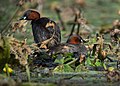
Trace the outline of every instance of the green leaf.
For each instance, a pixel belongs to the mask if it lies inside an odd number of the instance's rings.
[[[53,71],[56,72],[64,72],[63,69],[63,65],[58,65],[60,66],[55,67]]]
[[[62,58],[58,58],[60,59],[56,58],[54,62],[56,63],[63,64],[64,64],[64,57]]]
[[[73,54],[74,53],[67,53],[63,56],[67,57],[72,58]]]
[[[64,60],[64,63],[70,61],[74,60],[74,58],[68,57],[67,56]]]
[[[1,71],[5,65],[9,60],[10,56],[10,45],[8,37],[0,37],[0,65],[1,63],[0,67]]]
[[[64,65],[60,65],[56,67],[53,71],[56,72],[74,72],[74,71],[69,65],[65,64]]]
[[[65,64],[64,67],[64,72],[74,72],[74,71],[69,65]]]
[[[102,66],[103,66],[106,71],[107,69],[107,68],[104,62],[103,61]]]
[[[114,69],[114,67],[110,67],[109,66],[108,71],[113,71]]]
[[[81,64],[77,66],[75,70],[75,72],[87,71],[86,67],[82,64]]]
[[[102,62],[96,61],[95,64],[95,66],[100,67],[98,66],[102,66],[101,63]]]
[[[88,57],[85,63],[87,65],[92,65],[92,63],[89,57]]]

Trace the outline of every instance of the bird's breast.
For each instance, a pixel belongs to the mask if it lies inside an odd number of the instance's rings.
[[[45,40],[49,38],[49,34],[43,26],[35,24],[34,25],[33,23],[32,28],[34,39],[36,43],[40,43]]]

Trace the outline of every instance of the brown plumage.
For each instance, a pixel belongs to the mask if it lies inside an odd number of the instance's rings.
[[[39,12],[32,10],[27,10],[21,18],[20,20],[31,20],[32,28],[32,30],[34,38],[35,43],[42,45],[40,44],[45,43],[46,47],[49,48],[54,46],[60,43],[61,41],[61,35],[60,30],[57,24],[53,21],[48,18],[44,17],[40,17],[40,16]],[[48,40],[47,42],[45,41]]]
[[[51,48],[50,51],[52,54],[63,53],[63,54],[66,53],[77,53],[78,57],[80,55],[87,55],[87,49],[83,43],[81,43],[82,41],[81,37],[77,35],[71,35],[73,36],[69,36],[71,37],[69,38],[67,43],[62,43],[58,45]]]
[[[82,42],[83,39],[78,35],[71,35],[68,40],[67,43],[63,43],[59,44],[58,45],[51,48],[50,49],[49,51],[51,55],[61,55],[61,54],[66,56],[66,55],[70,53],[74,55],[72,56],[75,57],[77,59],[75,63],[76,66],[83,62],[84,63],[85,63],[85,59],[87,55],[87,49],[83,43]]]

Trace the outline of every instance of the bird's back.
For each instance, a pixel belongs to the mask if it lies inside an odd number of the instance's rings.
[[[47,46],[48,48],[55,45],[60,43],[61,39],[61,35],[60,30],[57,24],[53,21],[45,17],[43,17],[37,20],[33,20],[31,23],[32,25],[32,29],[35,43],[40,43],[40,44],[44,41],[51,38],[53,36],[52,40],[49,42],[48,42]]]
[[[86,55],[87,54],[87,50],[85,46],[86,45],[80,44],[71,44],[67,43],[64,43],[60,44],[54,47],[50,48],[50,50],[51,54],[64,53],[78,53],[79,55],[82,54]]]

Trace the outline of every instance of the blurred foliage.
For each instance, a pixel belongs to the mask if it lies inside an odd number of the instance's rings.
[[[9,60],[10,58],[10,43],[8,37],[4,37],[0,36],[0,61],[1,67],[0,65],[0,70],[2,70],[2,69]]]
[[[35,0],[31,2],[33,3],[28,2],[23,6],[19,12],[15,17],[14,20],[19,19],[19,15],[20,17],[24,11],[30,8],[34,8],[38,9],[41,13],[41,16],[45,16],[49,17],[54,20],[58,21],[58,19],[54,10],[55,7],[59,7],[62,10],[61,15],[63,19],[64,22],[69,20],[73,20],[73,14],[70,8],[74,3],[75,5],[75,6],[83,10],[84,14],[84,15],[90,24],[95,25],[93,26],[100,26],[106,24],[110,25],[114,19],[119,18],[118,12],[119,10],[119,5],[120,1],[118,0],[112,1],[114,0],[106,0],[108,1],[100,0],[93,0],[92,2],[89,0],[87,0],[83,3],[85,3],[85,6],[83,7],[80,6],[80,0],[60,0],[62,1],[56,0],[39,0]],[[18,0],[3,0],[5,1],[0,1],[0,31],[6,25],[8,21],[14,13],[14,10],[15,12],[17,6],[16,5],[18,2]],[[29,44],[33,43],[33,36],[32,38],[31,28],[28,24],[26,33],[27,34],[21,33],[18,31],[16,32],[14,36],[19,39],[23,40],[23,39],[27,38],[29,40],[27,40]],[[68,29],[72,27],[65,24],[67,31],[69,31],[70,30]],[[95,31],[99,28],[97,27],[95,29]],[[63,41],[67,39],[65,38],[63,38]],[[61,33],[64,34],[64,32]],[[65,3],[67,4],[62,4]],[[31,37],[32,39],[30,39]]]

